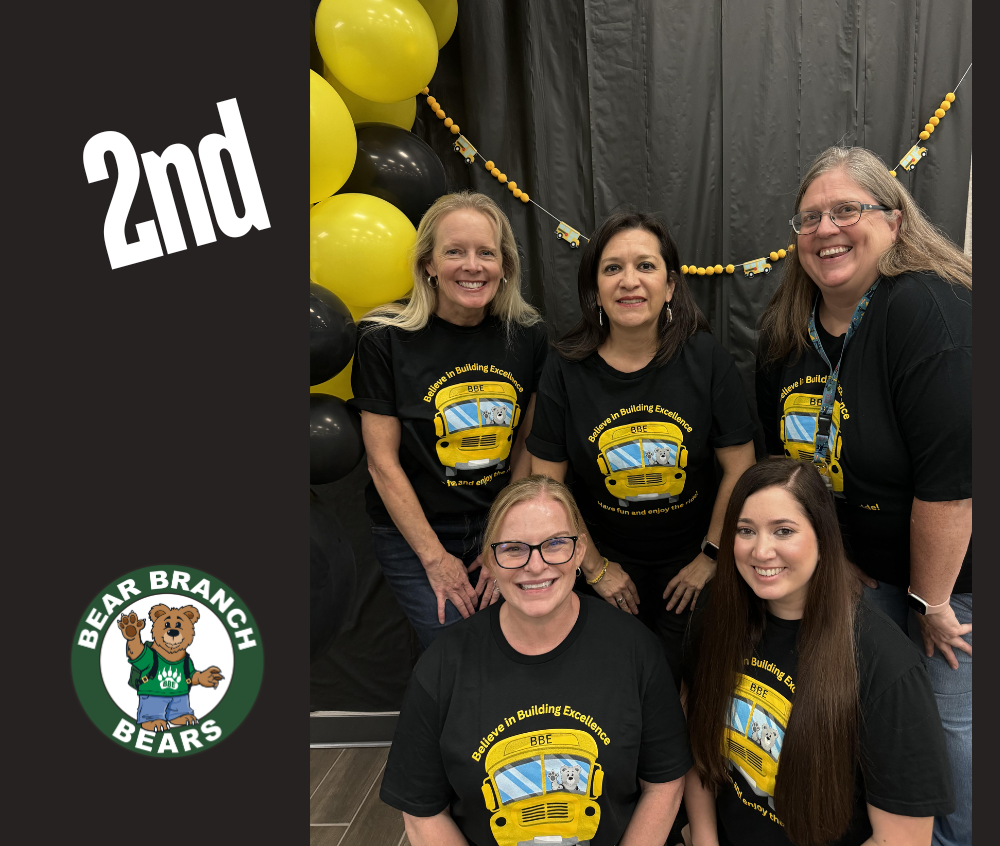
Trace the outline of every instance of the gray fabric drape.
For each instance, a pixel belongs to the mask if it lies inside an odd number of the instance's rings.
[[[443,50],[430,90],[477,148],[548,211],[589,235],[596,221],[622,202],[660,212],[668,222],[686,264],[738,264],[791,244],[788,223],[798,181],[816,154],[836,142],[867,147],[893,167],[971,62],[971,0],[945,4],[883,0],[715,0],[711,2],[591,0],[461,0],[457,32]],[[556,222],[535,207],[520,203],[478,163],[468,167],[451,148],[453,138],[421,101],[414,131],[434,146],[446,164],[451,188],[471,187],[498,199],[511,220],[523,255],[525,292],[544,312],[553,338],[565,332],[580,316],[575,287],[580,254],[554,236]],[[971,147],[973,74],[959,88],[957,102],[927,143],[929,154],[911,174],[897,168],[899,177],[933,221],[960,245],[964,243]],[[721,342],[734,353],[749,390],[756,322],[780,277],[780,262],[770,276],[687,277],[695,296]]]

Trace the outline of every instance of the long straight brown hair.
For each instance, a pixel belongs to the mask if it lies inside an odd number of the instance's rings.
[[[710,325],[699,309],[680,270],[678,249],[665,224],[653,214],[629,209],[613,212],[597,227],[582,253],[578,275],[578,295],[581,308],[581,320],[553,346],[567,360],[582,360],[599,347],[610,335],[610,322],[599,319],[597,274],[602,254],[609,240],[620,232],[639,229],[649,232],[657,238],[670,281],[675,283],[669,311],[665,306],[661,311],[657,324],[658,346],[653,360],[656,365],[666,364],[692,335],[699,331],[711,332]]]
[[[767,623],[764,604],[737,571],[734,550],[737,523],[748,496],[767,488],[782,487],[797,501],[818,537],[818,564],[810,580],[804,612],[797,636],[798,663],[794,703],[782,747],[774,799],[776,812],[784,824],[787,837],[800,846],[814,846],[834,840],[844,833],[851,820],[858,755],[858,685],[853,626],[860,594],[846,559],[833,500],[817,471],[810,465],[787,459],[770,459],[750,467],[738,481],[732,493],[725,517],[712,598],[705,611],[704,630],[693,685],[688,701],[688,726],[695,765],[705,786],[723,789],[730,784],[723,740],[737,680],[762,637]]]

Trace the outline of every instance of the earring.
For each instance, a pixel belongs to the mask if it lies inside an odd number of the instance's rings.
[[[577,567],[576,570],[576,576],[579,577],[582,573],[582,571],[580,567]]]
[[[503,277],[502,278],[502,284],[506,284],[507,282],[507,280],[505,276]]]
[[[432,288],[436,289],[438,286],[438,281],[436,276],[432,276],[428,275],[427,280],[428,285]]]
[[[667,311],[668,317],[668,322],[672,322],[673,319],[672,312],[669,302],[665,305]]]
[[[599,325],[603,326],[602,314],[602,310],[600,305],[598,305],[599,321]]]

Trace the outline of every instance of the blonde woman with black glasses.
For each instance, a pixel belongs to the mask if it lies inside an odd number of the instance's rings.
[[[469,844],[588,843],[592,846],[663,846],[680,802],[683,779],[691,765],[684,720],[675,687],[655,636],[638,621],[598,599],[573,592],[588,543],[581,515],[566,486],[539,474],[513,482],[498,495],[490,513],[481,554],[505,600],[443,632],[418,661],[404,700],[379,796],[402,813],[411,846],[465,846]]]

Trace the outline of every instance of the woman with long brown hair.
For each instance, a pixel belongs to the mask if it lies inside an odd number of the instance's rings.
[[[678,249],[665,224],[651,213],[625,210],[613,213],[598,226],[582,254],[578,277],[581,318],[549,355],[538,390],[536,415],[526,445],[532,457],[532,470],[563,481],[572,467],[574,493],[583,513],[591,540],[583,567],[589,585],[608,602],[634,614],[659,636],[675,679],[679,681],[681,648],[688,615],[714,573],[718,539],[729,490],[754,459],[752,419],[732,356],[713,336],[680,271]],[[717,483],[716,461],[723,471]]]
[[[685,800],[695,846],[752,846],[789,843],[805,846],[889,843],[930,844],[934,814],[948,813],[954,805],[941,725],[928,675],[914,646],[887,617],[864,600],[845,556],[834,504],[819,473],[809,465],[784,458],[756,464],[737,481],[726,512],[712,599],[693,629],[693,644],[686,666],[688,724],[695,766],[686,781]]]

